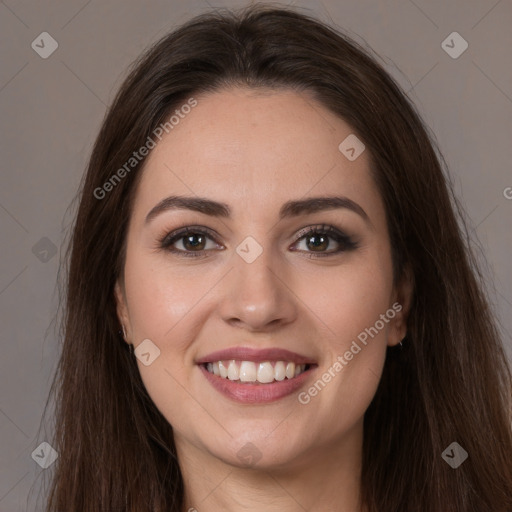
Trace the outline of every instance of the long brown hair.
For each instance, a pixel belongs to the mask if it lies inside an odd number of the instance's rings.
[[[503,512],[512,510],[511,375],[497,327],[490,310],[464,218],[452,190],[442,157],[411,102],[369,52],[338,30],[291,9],[259,6],[200,15],[163,38],[135,63],[108,112],[99,133],[80,192],[80,201],[66,262],[66,298],[62,321],[63,347],[52,390],[56,402],[54,447],[60,455],[55,464],[47,512],[65,511],[182,511],[184,487],[173,441],[172,428],[150,399],[140,378],[136,362],[120,336],[113,287],[123,268],[128,221],[144,158],[98,199],[98,192],[168,116],[190,97],[232,85],[310,91],[319,103],[346,121],[366,146],[371,157],[371,170],[385,203],[396,280],[409,268],[415,286],[403,349],[389,349],[379,388],[365,415],[362,482],[362,499],[369,512]],[[455,440],[470,456],[455,470],[443,460],[442,452]]]

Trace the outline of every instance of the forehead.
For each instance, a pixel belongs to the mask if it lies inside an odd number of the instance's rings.
[[[338,191],[363,201],[363,195],[375,196],[376,190],[370,175],[368,154],[365,150],[355,161],[349,161],[341,152],[338,145],[354,132],[346,122],[316,102],[309,94],[285,90],[259,90],[232,88],[193,97],[198,102],[195,107],[181,111],[179,121],[162,139],[151,152],[146,161],[136,197],[135,209],[147,209],[171,193],[212,197],[233,205],[233,210],[237,211],[237,202],[243,203],[245,209],[278,207],[287,200],[309,195],[329,194]]]

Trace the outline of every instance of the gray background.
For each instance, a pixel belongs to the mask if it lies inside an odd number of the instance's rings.
[[[57,306],[56,280],[63,243],[74,210],[68,210],[81,179],[95,137],[106,110],[129,65],[144,48],[192,16],[214,7],[244,6],[246,2],[166,1],[114,1],[84,0],[39,2],[8,0],[0,1],[0,35],[1,43],[0,100],[1,137],[0,224],[2,247],[0,274],[1,355],[0,418],[0,512],[43,510],[36,500],[40,486],[48,474],[31,457],[32,452],[49,436],[51,424],[41,428],[41,417],[58,357],[58,338],[53,323]],[[407,91],[435,135],[448,164],[458,195],[466,208],[475,238],[479,239],[488,264],[491,301],[501,321],[508,352],[512,359],[511,326],[512,279],[510,269],[512,199],[506,199],[504,191],[512,185],[510,166],[512,159],[512,71],[510,52],[512,48],[512,4],[510,0],[421,1],[397,0],[384,2],[355,0],[294,2],[374,49],[387,69]],[[470,44],[464,53],[453,60],[440,45],[455,30]],[[58,49],[46,59],[41,58],[30,45],[45,30],[58,42]]]

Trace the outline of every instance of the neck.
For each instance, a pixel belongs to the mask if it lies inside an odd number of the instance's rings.
[[[205,449],[201,450],[178,437],[176,441],[185,487],[185,506],[182,512],[216,512],[220,510],[227,512],[243,511],[290,512],[304,511],[317,512],[364,512],[359,504],[362,444],[362,428],[358,428],[342,441],[326,443],[299,455],[294,461],[276,465],[267,464],[263,467],[241,468],[214,456]]]

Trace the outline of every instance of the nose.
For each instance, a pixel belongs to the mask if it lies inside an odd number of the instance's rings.
[[[227,275],[224,284],[224,297],[220,306],[220,313],[224,321],[234,326],[253,332],[259,331],[268,332],[292,322],[297,318],[298,300],[293,291],[290,272],[286,271],[286,266],[279,262],[276,255],[269,250],[265,250],[253,261],[249,263],[237,254],[234,255],[234,269]]]

